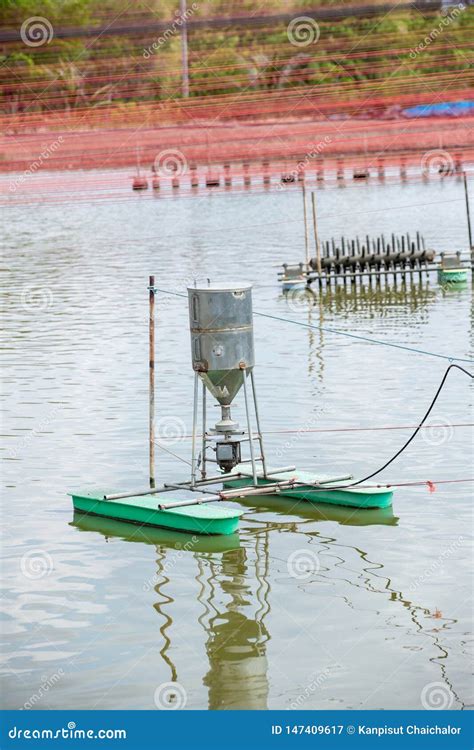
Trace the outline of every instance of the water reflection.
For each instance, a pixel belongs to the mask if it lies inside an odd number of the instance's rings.
[[[267,644],[271,637],[266,621],[271,610],[270,561],[270,537],[273,532],[285,530],[295,532],[309,538],[313,535],[326,544],[338,544],[334,538],[320,537],[319,532],[305,532],[305,524],[317,521],[335,521],[342,525],[396,525],[398,520],[390,509],[363,511],[321,504],[315,505],[305,502],[290,502],[282,498],[263,496],[246,500],[245,504],[253,508],[251,527],[246,529],[246,546],[240,544],[239,536],[225,537],[191,537],[175,532],[76,513],[72,525],[83,531],[97,531],[107,539],[115,536],[127,541],[150,544],[156,547],[156,572],[150,580],[158,597],[153,605],[160,618],[160,654],[169,671],[169,679],[175,683],[180,681],[179,666],[172,657],[173,637],[174,612],[179,589],[173,580],[177,549],[179,555],[191,555],[197,563],[195,579],[198,585],[197,599],[203,610],[197,619],[205,634],[204,644],[208,662],[202,681],[208,692],[208,708],[213,710],[234,709],[268,709],[269,690]],[[261,516],[268,512],[286,517],[282,522],[261,520]],[[369,563],[364,552],[352,547],[365,563]],[[378,590],[366,579],[366,588],[373,592]],[[287,521],[289,513],[300,520]]]
[[[348,282],[331,285],[324,284],[320,289],[316,283],[305,289],[295,289],[280,295],[280,301],[285,301],[292,312],[307,312],[302,321],[308,326],[308,372],[315,375],[320,382],[324,380],[325,361],[324,352],[326,332],[323,330],[326,320],[333,320],[336,316],[340,321],[355,316],[363,320],[371,320],[376,315],[386,320],[392,319],[398,326],[402,318],[409,320],[410,325],[427,324],[429,308],[436,301],[437,291],[430,286],[429,277],[418,280],[395,279],[391,280],[374,280],[367,283],[355,284]]]
[[[94,531],[100,533],[107,539],[111,537],[117,537],[130,542],[139,542],[154,545],[159,545],[168,549],[187,550],[187,542],[191,541],[192,550],[196,552],[223,552],[237,548],[240,544],[240,539],[238,533],[225,536],[188,535],[168,529],[140,525],[92,515],[85,514],[75,511],[71,525],[83,531]]]
[[[401,312],[403,316],[423,311],[436,300],[437,289],[430,285],[429,279],[425,278],[420,281],[394,280],[352,284],[348,282],[335,285],[323,285],[320,289],[315,282],[308,289],[296,290],[281,294],[279,299],[287,301],[291,308],[318,307],[322,313],[357,313],[362,312],[366,315],[375,312],[399,318]]]
[[[318,543],[323,545],[327,551],[331,553],[334,562],[331,574],[338,575],[337,570],[345,570],[350,553],[355,552],[360,561],[360,569],[353,570],[353,577],[343,577],[344,582],[350,587],[361,589],[372,595],[385,596],[389,597],[390,602],[405,609],[409,612],[410,620],[413,625],[413,632],[425,640],[430,640],[437,654],[429,660],[439,668],[439,679],[445,684],[447,689],[462,710],[467,706],[455,689],[448,673],[447,661],[450,655],[450,648],[443,643],[443,635],[447,639],[451,628],[459,621],[453,617],[448,618],[436,609],[433,611],[414,600],[415,589],[411,596],[396,587],[393,583],[391,578],[384,573],[384,564],[369,558],[367,552],[355,546],[343,544],[335,537],[324,536],[318,531],[307,531],[308,538],[317,538]],[[394,617],[390,613],[387,623]]]
[[[208,687],[208,709],[266,709],[269,691],[266,644],[270,637],[265,624],[265,617],[270,610],[269,598],[270,586],[268,580],[268,533],[261,537],[254,535],[254,559],[250,561],[247,549],[241,548],[225,554],[220,562],[198,556],[199,573],[197,577],[201,584],[199,599],[205,611],[200,621],[206,632],[205,646],[209,662],[209,669],[203,679],[203,684]]]
[[[169,669],[169,680],[179,682],[179,669],[171,656],[172,644],[173,606],[175,602],[172,572],[176,561],[170,552],[176,550],[181,554],[192,554],[197,564],[198,600],[204,611],[198,619],[205,633],[205,647],[210,667],[202,680],[208,691],[210,709],[267,708],[268,691],[266,643],[270,637],[264,622],[270,607],[268,597],[270,589],[269,581],[268,529],[263,536],[255,535],[252,541],[252,550],[240,546],[239,536],[189,536],[170,531],[75,513],[72,525],[83,531],[97,531],[106,538],[117,537],[130,542],[139,542],[156,545],[157,563],[156,574],[150,579],[160,599],[153,604],[161,620],[159,631],[161,635],[160,655]]]
[[[398,588],[384,572],[384,563],[370,558],[366,551],[355,546],[342,544],[338,539],[313,530],[314,526],[309,520],[282,524],[260,521],[258,512],[252,516],[253,522],[247,546],[223,554],[220,558],[208,553],[197,553],[198,574],[196,578],[200,584],[199,601],[205,609],[199,620],[206,633],[205,645],[209,666],[202,683],[208,688],[208,709],[267,709],[269,694],[267,644],[271,637],[268,621],[272,603],[270,579],[270,539],[276,531],[294,532],[309,541],[316,540],[320,554],[327,550],[332,559],[331,567],[319,573],[329,580],[339,579],[351,588],[362,589],[371,596],[388,598],[396,609],[400,608],[408,610],[412,625],[411,634],[431,641],[436,653],[430,660],[439,667],[439,679],[443,681],[461,706],[463,701],[454,691],[447,669],[448,647],[442,640],[456,620],[439,617]],[[380,516],[377,520],[373,517],[371,523],[397,522]],[[347,518],[340,517],[340,522],[352,522],[350,509],[346,509]],[[386,618],[386,626],[393,621],[394,614],[390,611]],[[347,574],[347,564],[351,559],[351,572]],[[328,521],[323,511],[319,517]],[[354,606],[349,595],[348,606]],[[360,561],[354,567],[354,559]]]
[[[269,495],[270,496],[257,496],[250,498],[238,498],[241,504],[255,509],[254,515],[261,513],[270,512],[288,517],[290,513],[301,518],[316,521],[332,521],[342,525],[357,526],[382,525],[397,526],[399,521],[398,517],[394,515],[392,506],[381,509],[359,509],[322,503],[314,503],[307,501],[301,501]],[[279,524],[275,522],[274,527],[278,528]]]
[[[376,312],[399,317],[401,308],[404,316],[426,310],[435,300],[437,292],[430,284],[429,279],[425,278],[420,281],[393,280],[356,285],[340,285],[323,289],[321,294],[314,288],[318,298],[327,312],[359,312],[363,311],[365,315]]]

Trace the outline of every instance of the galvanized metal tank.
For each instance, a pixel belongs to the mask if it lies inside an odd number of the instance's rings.
[[[244,374],[254,366],[253,324],[251,284],[237,284],[213,284],[208,286],[188,287],[188,293],[193,369],[198,372],[209,390],[221,405],[229,405],[232,401],[242,385]]]

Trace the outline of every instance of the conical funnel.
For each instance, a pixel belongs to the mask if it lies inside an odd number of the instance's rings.
[[[254,365],[253,329],[251,284],[221,284],[188,288],[192,355],[193,369],[198,372],[209,391],[221,405],[230,405],[242,385],[245,371],[249,371]]]
[[[210,392],[221,405],[230,405],[240,389],[243,381],[243,370],[215,370],[208,373],[200,373],[201,378]]]

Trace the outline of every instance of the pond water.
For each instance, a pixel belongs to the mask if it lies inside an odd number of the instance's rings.
[[[434,411],[430,425],[379,478],[397,483],[434,481],[435,493],[426,484],[396,488],[392,512],[360,512],[265,499],[246,501],[238,536],[193,540],[186,536],[75,516],[67,490],[100,486],[127,490],[146,485],[148,474],[148,377],[147,282],[153,272],[159,287],[183,293],[192,279],[254,281],[254,310],[463,359],[471,356],[471,287],[444,290],[433,276],[404,285],[332,290],[317,296],[282,297],[275,278],[281,262],[304,260],[301,192],[291,187],[283,191],[217,194],[161,199],[124,192],[123,200],[61,205],[10,206],[4,210],[5,264],[3,347],[2,548],[3,557],[2,676],[4,708],[149,709],[163,704],[194,709],[263,708],[420,708],[439,699],[444,707],[467,708],[470,700],[470,628],[472,492],[470,483],[435,484],[472,475],[472,394],[468,377],[452,372]],[[256,379],[269,463],[329,473],[363,476],[383,464],[406,440],[431,401],[449,361],[271,320],[255,317]],[[321,189],[318,195],[321,237],[419,230],[436,250],[468,250],[463,184],[455,180]],[[191,366],[186,300],[158,294],[156,423],[166,448],[189,460],[193,378]],[[186,479],[188,465],[157,449],[158,480]],[[293,552],[318,564],[297,577],[287,564]]]

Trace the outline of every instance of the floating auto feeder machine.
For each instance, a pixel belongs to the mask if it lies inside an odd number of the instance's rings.
[[[257,485],[257,460],[261,461],[265,470],[263,443],[258,414],[253,368],[255,359],[254,354],[253,325],[251,284],[214,286],[188,288],[192,361],[195,377],[193,432],[192,481],[196,478],[196,458],[195,451],[196,417],[198,405],[198,380],[202,381],[203,422],[202,427],[202,450],[199,458],[201,478],[206,478],[207,455],[208,447],[215,450],[215,462],[224,473],[230,473],[241,461],[243,442],[248,442],[253,481]],[[221,419],[208,432],[206,421],[206,390],[215,398],[221,409]],[[243,388],[246,417],[246,430],[233,420],[231,413],[231,404]],[[247,378],[251,379],[251,390],[256,420],[257,432],[252,434]],[[259,442],[260,456],[255,457],[254,440]]]
[[[388,488],[356,486],[350,483],[351,475],[329,477],[296,470],[294,466],[271,468],[267,466],[257,400],[254,371],[255,364],[251,284],[210,284],[188,288],[188,295],[192,365],[194,372],[194,389],[190,479],[154,487],[154,391],[155,387],[154,348],[154,311],[155,295],[154,276],[150,279],[150,487],[131,492],[71,492],[75,510],[87,513],[143,524],[202,534],[230,534],[236,530],[242,510],[215,505],[223,500],[236,501],[241,497],[276,494],[305,502],[321,502],[363,509],[383,508],[391,505],[393,491]],[[232,406],[239,394],[243,394],[245,410],[245,423],[242,427],[232,417]],[[220,408],[220,418],[212,427],[207,426],[207,404],[209,393]],[[177,490],[190,492],[190,499],[163,501],[156,496]],[[215,464],[217,469],[208,476],[208,464]],[[199,412],[201,421],[201,433],[198,437]],[[209,489],[213,485],[222,485],[222,489]]]

